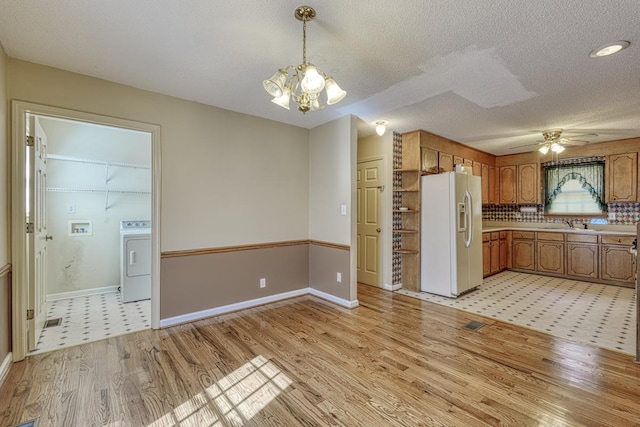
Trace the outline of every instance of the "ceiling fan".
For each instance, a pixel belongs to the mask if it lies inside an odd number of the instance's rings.
[[[583,134],[572,137],[562,137],[563,129],[559,128],[554,129],[550,129],[542,131],[543,140],[539,141],[535,144],[531,144],[515,147],[510,147],[513,149],[536,145],[540,146],[537,150],[544,155],[551,151],[555,153],[559,153],[565,150],[565,146],[580,146],[588,143],[591,141],[576,139],[581,137],[588,136],[597,137],[599,134],[591,133]]]

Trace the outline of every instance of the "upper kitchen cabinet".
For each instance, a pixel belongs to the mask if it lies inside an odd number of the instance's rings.
[[[439,167],[441,172],[450,172],[454,170],[454,156],[450,154],[442,152],[440,152],[439,155]]]
[[[529,164],[520,164],[517,168],[517,204],[539,204],[540,202],[539,167],[537,163],[531,163]]]
[[[439,168],[438,164],[439,160],[439,153],[435,150],[424,147],[421,147],[422,164],[421,167],[423,173],[431,174],[432,173],[439,173]]]
[[[498,173],[500,185],[499,188],[499,204],[516,204],[517,202],[516,192],[517,186],[516,187],[517,177],[517,166],[501,166]]]
[[[607,182],[608,182],[606,198],[608,202],[631,202],[638,201],[637,193],[638,177],[638,152],[633,153],[628,153],[616,154],[607,156],[606,162],[607,168]]]

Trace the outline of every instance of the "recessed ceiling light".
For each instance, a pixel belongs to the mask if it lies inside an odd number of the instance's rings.
[[[626,48],[631,44],[627,41],[618,41],[616,42],[610,43],[599,47],[591,51],[589,56],[593,58],[601,57],[610,55],[618,52]]]

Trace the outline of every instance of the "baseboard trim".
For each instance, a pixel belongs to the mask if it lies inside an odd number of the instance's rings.
[[[2,386],[7,375],[12,362],[12,352],[9,352],[6,356],[1,365],[0,366],[0,386]]]
[[[384,284],[384,289],[390,291],[395,291],[402,288],[402,284],[388,285],[390,284]]]
[[[355,300],[349,301],[321,291],[309,287],[309,293],[315,296],[329,301],[341,306],[349,308],[354,308],[359,305],[359,301]]]
[[[160,327],[163,328],[180,324],[199,320],[210,317],[250,308],[257,306],[275,302],[307,294],[309,293],[309,288],[304,288],[298,290],[277,294],[261,298],[241,302],[232,304],[173,317],[160,320]]]
[[[256,299],[241,302],[173,317],[160,320],[160,328],[164,328],[207,318],[271,303],[299,296],[310,294],[347,308],[356,308],[359,304],[358,300],[350,301],[336,297],[330,294],[310,288],[305,288],[297,290],[278,294]]]
[[[119,286],[109,286],[107,287],[95,288],[83,290],[66,292],[59,293],[47,295],[47,301],[54,301],[71,298],[94,295],[109,293],[118,292]]]

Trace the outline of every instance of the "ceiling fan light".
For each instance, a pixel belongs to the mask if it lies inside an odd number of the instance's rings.
[[[288,72],[284,69],[280,69],[269,79],[263,81],[263,86],[266,91],[272,96],[276,98],[282,96],[286,80],[288,76]]]
[[[273,99],[272,100],[273,103],[282,107],[288,110],[290,110],[290,106],[289,105],[290,103],[291,89],[289,86],[285,86],[282,92],[282,95]]]
[[[340,88],[339,86],[332,77],[327,77],[325,80],[325,87],[327,94],[327,104],[332,105],[337,103],[341,101],[346,95],[346,91]]]
[[[564,151],[564,147],[560,144],[554,142],[554,143],[551,144],[551,151],[555,153],[559,153],[563,151]]]
[[[546,144],[542,146],[537,150],[544,155],[546,155],[548,153],[549,149],[550,148],[548,144]]]
[[[304,70],[304,74],[303,78],[301,82],[301,86],[302,90],[310,94],[314,94],[319,93],[324,89],[325,85],[325,79],[321,76],[316,67],[310,64],[307,64]]]

